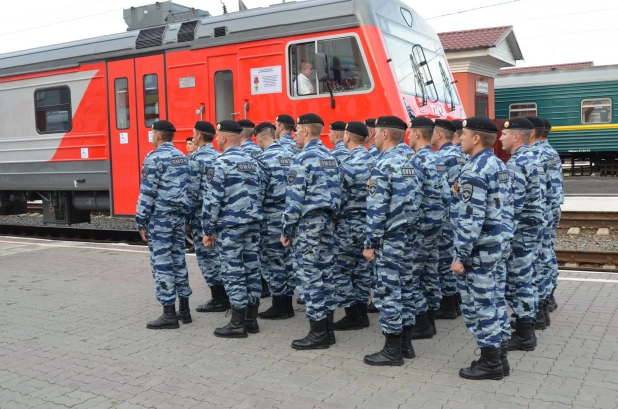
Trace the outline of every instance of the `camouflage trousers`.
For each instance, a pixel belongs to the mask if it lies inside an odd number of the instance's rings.
[[[237,309],[244,308],[249,304],[259,303],[261,294],[260,265],[259,260],[260,222],[253,223],[222,228],[217,230],[215,234],[216,249],[220,257],[221,269],[221,277],[232,306]]]
[[[504,292],[500,288],[505,281],[504,270],[499,268],[501,253],[501,247],[490,251],[491,256],[484,260],[477,254],[470,259],[470,264],[465,266],[465,271],[463,275],[458,275],[458,286],[462,299],[462,310],[466,326],[473,334],[479,347],[498,348],[502,340],[502,318],[499,309],[499,299],[504,297]]]
[[[193,293],[190,287],[185,255],[186,246],[185,239],[186,219],[184,215],[166,215],[152,218],[148,227],[148,245],[150,252],[151,269],[156,288],[156,298],[163,305],[174,305],[176,297],[187,298]]]
[[[412,255],[412,262],[414,278],[419,284],[414,289],[417,314],[423,314],[427,312],[427,309],[436,310],[440,308],[441,292],[440,282],[438,274],[438,268],[439,250],[438,246],[440,233],[440,229],[429,234],[418,231],[413,232]]]
[[[557,229],[559,226],[561,215],[561,208],[557,207],[552,210],[553,216],[553,221],[551,235],[552,262],[551,266],[552,276],[552,290],[556,288],[558,284],[558,277],[559,273],[558,268],[558,262],[557,257],[555,252],[555,248],[557,233]],[[551,295],[551,290],[550,292],[548,295]]]
[[[283,209],[269,208],[265,208],[265,216],[262,222],[261,230],[262,260],[262,274],[267,281],[271,292],[274,297],[286,297],[294,295],[295,286],[295,278],[293,272],[293,252],[291,246],[285,247],[281,244],[280,238],[282,229],[282,217]]]
[[[533,273],[534,243],[527,244],[517,240],[511,240],[511,253],[506,263],[506,290],[505,297],[508,304],[518,318],[524,321],[534,320],[536,315],[535,301],[535,292],[533,286]]]
[[[201,212],[197,212],[192,215],[190,224],[197,262],[200,270],[208,286],[213,287],[211,286],[223,285],[220,275],[220,266],[219,257],[216,250],[216,247],[207,247],[203,245],[203,229],[201,223],[202,218]]]
[[[553,289],[553,284],[552,280],[553,274],[552,261],[553,255],[552,242],[552,229],[551,224],[550,225],[543,227],[540,234],[541,238],[536,257],[533,265],[537,290],[538,298],[539,301],[545,300],[551,293]]]
[[[417,312],[413,293],[414,277],[412,270],[408,268],[405,260],[409,257],[410,246],[407,232],[392,233],[384,237],[380,245],[376,250],[374,263],[377,280],[374,295],[374,304],[380,312],[380,327],[382,332],[386,334],[400,334],[405,326],[414,326]]]
[[[439,245],[438,274],[440,283],[441,295],[444,296],[452,296],[458,294],[457,283],[457,279],[454,272],[450,269],[454,254],[454,233],[451,227],[451,223],[450,220],[442,224],[442,232],[439,238]]]
[[[334,311],[338,305],[335,299],[335,287],[333,279],[334,241],[334,229],[332,216],[325,212],[310,212],[301,218],[297,226],[292,240],[294,263],[294,270],[297,280],[299,294],[306,306],[306,316],[313,321],[320,321],[326,318],[327,311]]]
[[[335,239],[336,243],[335,264],[333,275],[335,286],[336,301],[340,307],[349,307],[356,302],[368,304],[369,299],[373,273],[368,262],[362,254],[365,235],[366,214],[360,213],[337,221]]]
[[[496,305],[498,312],[499,325],[501,329],[502,341],[511,339],[511,331],[507,308],[507,302],[505,296],[506,292],[508,269],[508,263],[511,256],[510,240],[506,239],[502,246],[502,254],[500,260],[497,265],[496,270],[497,272],[495,276],[496,284]]]

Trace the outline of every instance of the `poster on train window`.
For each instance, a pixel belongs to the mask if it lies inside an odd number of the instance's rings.
[[[281,66],[273,66],[269,67],[253,68],[250,70],[251,78],[251,94],[254,95],[277,93],[282,92],[282,79]]]

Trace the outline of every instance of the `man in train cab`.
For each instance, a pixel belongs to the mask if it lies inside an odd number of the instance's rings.
[[[347,158],[350,152],[349,152],[344,143],[343,139],[346,127],[346,123],[341,121],[335,121],[329,125],[329,139],[333,146],[332,153],[337,160],[340,165],[344,159]]]
[[[532,284],[533,276],[532,265],[538,239],[544,220],[544,201],[541,191],[541,181],[539,177],[539,164],[527,146],[533,131],[533,124],[524,117],[516,117],[504,123],[500,140],[505,151],[511,155],[507,163],[507,167],[511,175],[513,192],[513,213],[514,225],[513,238],[506,244],[510,249],[506,264],[506,282],[505,299],[513,311],[516,318],[515,332],[511,335],[511,329],[507,321],[503,323],[503,341],[508,340],[508,350],[518,350],[531,351],[535,349],[534,323],[536,312],[534,289]]]
[[[176,130],[173,124],[165,119],[152,124],[154,150],[146,155],[142,170],[142,178],[136,212],[136,222],[142,239],[148,243],[152,272],[156,287],[156,298],[163,306],[163,314],[157,319],[146,324],[148,329],[173,329],[180,328],[175,310],[176,297],[179,299],[179,313],[183,318],[183,323],[190,323],[189,297],[192,293],[189,283],[188,271],[185,259],[185,233],[186,219],[191,211],[191,205],[188,195],[189,175],[188,158],[179,150],[175,148],[172,142]]]
[[[375,164],[375,158],[365,149],[365,140],[368,135],[368,130],[365,124],[361,122],[353,121],[346,125],[343,141],[350,155],[340,163],[341,179],[341,207],[337,217],[336,234],[336,248],[334,276],[338,306],[345,308],[345,317],[334,324],[334,330],[355,330],[369,327],[369,320],[367,310],[372,284],[372,269],[368,261],[363,257],[362,252],[365,237],[367,186],[367,182],[370,178],[372,170]]]
[[[411,146],[415,153],[406,163],[413,168],[420,188],[415,192],[411,192],[414,209],[419,209],[420,216],[417,223],[412,228],[412,267],[414,275],[414,294],[416,306],[416,324],[413,332],[412,339],[424,339],[431,338],[437,333],[435,325],[435,313],[440,307],[441,292],[438,271],[439,249],[439,242],[445,211],[444,198],[448,189],[444,174],[443,166],[439,165],[439,159],[431,147],[431,141],[435,126],[434,121],[427,117],[419,116],[409,122],[409,136]]]
[[[435,313],[435,319],[455,319],[462,314],[460,306],[456,277],[449,267],[452,261],[453,241],[454,236],[451,217],[456,211],[456,202],[451,192],[463,166],[467,161],[461,152],[452,143],[456,129],[455,125],[450,121],[442,119],[435,119],[435,126],[431,140],[431,144],[437,149],[436,154],[439,162],[437,170],[445,176],[449,191],[446,194],[445,209],[442,224],[442,233],[439,240],[439,250],[438,273],[440,281],[441,295],[440,307]]]
[[[494,155],[492,147],[499,130],[491,119],[484,117],[472,117],[463,121],[462,151],[470,156],[470,160],[463,169],[453,189],[453,194],[458,196],[458,215],[455,220],[454,258],[450,268],[458,275],[458,285],[463,301],[463,314],[466,325],[473,334],[477,343],[481,350],[481,357],[468,368],[461,369],[459,373],[461,377],[474,380],[491,379],[502,379],[508,371],[507,348],[502,346],[501,319],[498,315],[497,298],[503,290],[499,288],[499,282],[505,280],[499,277],[498,264],[502,256],[502,226],[505,216],[504,204],[509,200],[510,183],[510,175],[504,163]]]
[[[305,61],[300,61],[300,69],[296,79],[293,84],[295,95],[300,96],[306,95],[315,94],[314,80],[310,78],[315,77],[313,71],[313,64],[309,62]]]
[[[226,293],[220,271],[219,257],[214,247],[207,247],[203,246],[202,209],[205,193],[208,188],[208,170],[213,168],[214,163],[220,154],[214,147],[212,143],[216,133],[215,127],[208,121],[199,121],[195,123],[193,133],[194,141],[197,147],[197,151],[189,156],[189,167],[191,179],[189,195],[193,208],[190,220],[191,231],[193,238],[198,266],[211,292],[211,299],[207,302],[196,307],[196,312],[224,312],[229,309],[229,300]]]
[[[368,149],[369,153],[370,153],[377,159],[380,153],[375,144],[375,137],[376,133],[375,128],[375,124],[376,118],[370,118],[365,120],[365,125],[367,126],[369,135],[366,139],[366,145]]]
[[[324,126],[323,120],[316,114],[309,113],[298,117],[297,122],[296,145],[302,151],[295,156],[288,174],[285,207],[280,241],[286,247],[292,244],[294,255],[294,270],[299,282],[298,290],[306,306],[306,315],[310,322],[310,330],[307,336],[292,342],[292,348],[299,350],[316,349],[325,349],[336,342],[333,324],[333,314],[337,306],[334,294],[335,289],[332,275],[334,255],[334,220],[339,211],[341,202],[340,173],[337,161],[329,149],[322,144],[320,136]]]
[[[544,330],[550,325],[549,306],[549,298],[553,290],[553,278],[554,270],[558,267],[553,265],[554,251],[552,245],[553,223],[553,210],[560,201],[560,196],[553,190],[551,173],[554,157],[540,141],[545,130],[545,122],[538,116],[525,117],[532,123],[534,128],[529,143],[529,151],[533,153],[541,167],[541,187],[545,203],[544,211],[545,219],[540,237],[540,244],[533,263],[536,294],[538,308],[535,324],[535,330]]]
[[[558,264],[555,252],[555,245],[558,228],[561,216],[561,206],[564,202],[562,160],[556,150],[549,144],[548,137],[551,131],[551,122],[547,119],[542,117],[545,127],[540,139],[541,143],[548,152],[548,155],[554,159],[550,161],[550,173],[552,189],[555,196],[554,205],[552,209],[553,222],[551,235],[552,243],[552,281],[553,287],[551,293],[548,298],[548,311],[552,312],[558,307],[554,295],[558,282]]]
[[[274,320],[290,318],[294,316],[293,297],[296,285],[293,270],[292,248],[283,246],[280,240],[282,225],[282,215],[284,211],[288,174],[293,156],[290,151],[278,143],[275,139],[275,126],[268,122],[264,122],[257,125],[254,130],[257,144],[264,151],[257,159],[258,164],[262,169],[264,174],[263,185],[264,196],[263,203],[264,218],[261,225],[261,244],[264,263],[262,267],[263,275],[268,278],[268,284],[272,293],[272,306],[265,311],[258,314],[259,318]]]
[[[203,201],[203,217],[204,245],[208,247],[215,246],[220,258],[222,278],[230,301],[232,312],[230,322],[223,327],[215,329],[214,336],[226,338],[246,338],[248,333],[259,333],[257,317],[261,294],[259,249],[260,225],[263,217],[262,204],[262,173],[255,160],[240,148],[240,135],[243,130],[235,121],[225,120],[217,124],[217,144],[223,152],[216,160],[213,167],[207,169],[206,174],[208,189]]]
[[[192,136],[193,137],[186,138],[186,147],[188,154],[189,155],[193,153],[197,150],[197,147],[194,141],[194,137]]]
[[[363,255],[368,261],[373,262],[376,276],[374,303],[380,312],[380,329],[385,337],[385,344],[379,352],[364,357],[364,363],[374,366],[400,366],[404,364],[404,358],[411,359],[415,358],[411,335],[415,322],[416,308],[412,292],[413,282],[413,275],[405,260],[409,258],[408,248],[410,229],[410,208],[412,192],[417,190],[414,168],[403,166],[405,161],[399,151],[398,145],[403,138],[407,127],[405,121],[393,116],[383,116],[376,119],[376,146],[381,152],[372,171],[370,179],[367,183],[367,214]]]
[[[251,120],[243,119],[236,122],[242,127],[242,132],[240,136],[241,149],[250,156],[255,159],[262,154],[262,150],[255,143],[252,138],[255,125]]]
[[[276,129],[275,132],[276,139],[278,143],[290,151],[294,155],[300,151],[296,146],[292,133],[295,129],[295,122],[293,118],[289,115],[285,114],[281,114],[276,117],[275,124]]]

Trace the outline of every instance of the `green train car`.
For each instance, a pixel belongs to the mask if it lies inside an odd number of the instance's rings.
[[[589,161],[592,166],[601,169],[618,165],[618,95],[618,65],[592,66],[591,62],[558,66],[519,68],[503,70],[495,81],[495,119],[508,119],[519,116],[537,115],[548,118],[552,124],[552,132],[548,140],[564,160],[579,161]]]

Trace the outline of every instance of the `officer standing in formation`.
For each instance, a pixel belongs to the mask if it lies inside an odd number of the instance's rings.
[[[337,160],[340,165],[344,159],[348,157],[349,153],[348,149],[345,146],[343,139],[346,123],[341,121],[335,121],[329,125],[329,140],[333,146],[332,153]]]
[[[197,251],[198,263],[212,292],[212,300],[197,311],[221,311],[232,306],[231,323],[215,330],[215,336],[241,338],[260,331],[257,321],[261,290],[260,273],[264,275],[273,294],[272,306],[258,315],[262,319],[287,319],[293,317],[292,298],[295,286],[305,304],[311,328],[306,337],[291,342],[294,349],[323,349],[335,344],[335,330],[358,330],[369,326],[368,306],[370,287],[374,287],[374,303],[380,313],[380,328],[386,339],[383,349],[364,358],[368,365],[400,365],[416,356],[411,341],[436,335],[434,318],[456,319],[461,301],[464,320],[481,349],[481,357],[459,373],[467,379],[501,379],[510,373],[507,350],[534,350],[537,340],[533,330],[549,326],[549,310],[556,307],[553,299],[557,270],[553,246],[563,198],[560,159],[546,140],[551,125],[540,117],[516,118],[505,123],[501,139],[504,149],[512,155],[506,166],[491,150],[499,130],[489,118],[479,117],[450,121],[416,117],[407,125],[399,118],[390,116],[345,124],[341,144],[346,150],[345,155],[328,150],[319,139],[325,123],[317,114],[305,114],[295,121],[288,115],[278,115],[275,124],[225,121],[217,123],[216,136],[221,155],[211,147],[214,128],[208,121],[195,123],[194,137],[198,150],[187,159],[171,143],[175,129],[167,120],[153,124],[155,150],[145,158],[136,220],[143,238],[148,241],[158,300],[164,305],[164,315],[148,324],[148,328],[178,328],[178,319],[191,323],[188,300],[191,293],[181,240],[184,223],[190,222],[196,243],[203,242]],[[335,324],[332,317],[337,306],[345,307],[345,316]],[[515,321],[509,325],[506,304],[514,311]],[[258,142],[257,146],[245,132],[250,129]],[[339,123],[332,123],[330,131],[339,132]],[[180,305],[177,315],[174,306],[177,297]],[[404,143],[407,130],[411,147]],[[337,147],[339,134],[332,135]]]

